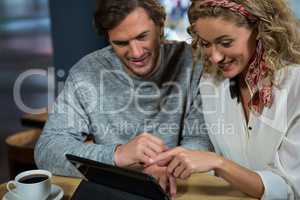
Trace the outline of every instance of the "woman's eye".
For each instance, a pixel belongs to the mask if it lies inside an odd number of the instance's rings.
[[[204,48],[208,48],[209,47],[209,43],[201,42],[200,41],[200,46]]]
[[[232,43],[232,41],[223,41],[225,42],[221,42],[221,45],[226,48],[227,48],[231,47]]]

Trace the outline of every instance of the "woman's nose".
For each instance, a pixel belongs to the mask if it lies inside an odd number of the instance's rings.
[[[215,65],[216,65],[223,61],[224,60],[224,56],[221,52],[216,49],[217,48],[212,47],[211,50],[209,57],[210,62]]]

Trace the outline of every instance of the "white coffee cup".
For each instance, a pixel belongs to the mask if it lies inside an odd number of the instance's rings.
[[[31,171],[26,171],[19,174],[15,177],[15,180],[9,181],[6,186],[8,191],[19,199],[42,200],[46,200],[49,195],[50,195],[51,191],[51,179],[52,175],[51,172],[44,170],[29,170]]]

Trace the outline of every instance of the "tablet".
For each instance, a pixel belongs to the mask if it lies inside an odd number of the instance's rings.
[[[69,154],[66,154],[66,158],[78,169],[84,178],[90,182],[106,186],[126,192],[141,196],[153,200],[170,200],[169,196],[166,194],[157,182],[155,178],[149,175],[139,172],[99,162]]]

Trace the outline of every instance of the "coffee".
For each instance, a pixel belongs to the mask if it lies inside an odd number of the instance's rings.
[[[44,170],[28,170],[30,171],[25,171],[17,175],[14,180],[9,181],[6,186],[7,190],[18,199],[33,200],[42,200],[47,199],[47,198],[51,193],[51,179],[52,175],[50,171]]]
[[[34,174],[30,175],[23,177],[20,179],[19,180],[20,183],[29,184],[37,183],[47,180],[49,177],[47,175],[41,174]]]

